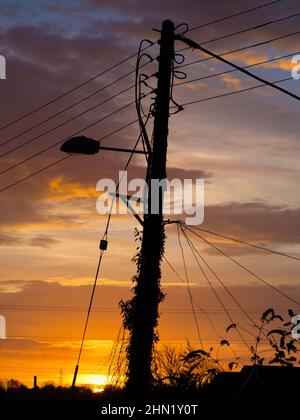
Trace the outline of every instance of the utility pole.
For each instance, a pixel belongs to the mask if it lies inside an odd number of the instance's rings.
[[[128,365],[127,389],[134,396],[143,396],[147,394],[152,384],[152,374],[151,370],[153,347],[157,339],[156,330],[159,315],[158,308],[164,296],[161,289],[160,282],[161,274],[160,265],[164,250],[164,242],[165,238],[163,218],[163,188],[160,192],[160,201],[158,214],[151,214],[151,185],[154,180],[161,180],[166,178],[166,169],[168,126],[172,64],[174,57],[174,23],[167,19],[162,25],[160,44],[159,67],[154,112],[153,143],[153,149],[148,161],[148,214],[144,214],[143,233],[141,248],[137,262],[138,270],[133,298],[123,304],[123,311],[124,325],[130,332],[129,344],[127,349]]]
[[[59,387],[63,387],[63,371],[64,370],[60,369],[59,378]]]

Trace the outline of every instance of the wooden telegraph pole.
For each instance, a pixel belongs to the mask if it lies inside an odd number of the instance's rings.
[[[157,339],[156,330],[158,319],[158,307],[164,296],[161,290],[160,282],[161,274],[160,265],[164,250],[163,197],[163,188],[160,192],[160,202],[158,214],[151,214],[151,185],[154,180],[161,180],[166,178],[166,167],[168,128],[172,66],[174,56],[174,23],[167,19],[162,25],[160,44],[159,67],[154,112],[153,145],[152,153],[148,161],[148,214],[144,214],[143,233],[142,242],[137,264],[138,268],[133,298],[123,305],[124,326],[129,329],[130,333],[128,352],[128,369],[127,388],[133,395],[140,396],[146,395],[150,389],[152,382],[151,367],[154,343]]]

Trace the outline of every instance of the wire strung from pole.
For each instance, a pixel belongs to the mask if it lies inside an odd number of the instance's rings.
[[[129,60],[137,55],[136,53],[115,64],[104,71],[90,78],[69,90],[38,107],[5,125],[0,128],[2,130],[10,126],[42,109],[71,93],[91,82],[96,79],[105,74]],[[241,14],[247,13],[251,11],[256,10],[274,3],[276,3],[283,0],[278,0],[250,9],[240,12],[240,13],[224,17],[215,21],[212,21],[200,26],[200,27],[207,26],[223,21]],[[143,52],[158,42],[149,41],[151,44],[142,49]],[[121,77],[114,82],[112,84],[125,77],[126,77],[133,72],[131,72],[126,75]],[[86,99],[87,98],[83,99],[72,105],[69,107],[72,107]],[[192,28],[188,31],[192,31],[199,27],[195,28]],[[96,93],[104,89],[105,87],[96,92]],[[61,112],[64,112],[68,107]],[[220,39],[224,39],[221,36]],[[206,42],[211,42],[210,40]],[[91,95],[96,94],[92,93]],[[224,36],[227,37],[228,35]]]
[[[82,113],[66,121],[51,129],[23,143],[4,153],[0,154],[0,157],[3,157],[38,139],[44,135],[49,133],[60,127],[65,124],[82,115]],[[237,71],[237,69],[233,69],[235,70],[230,70],[209,75],[176,83],[174,86],[179,86],[185,84],[203,80],[223,75]],[[279,60],[298,54],[298,52],[293,52],[295,53],[291,53],[267,60],[266,60],[243,67],[245,69],[261,65]],[[118,93],[114,96],[96,105],[99,106],[119,95],[134,87],[136,85],[131,85],[131,86],[122,91]],[[10,168],[0,171],[0,174],[7,172]],[[84,111],[84,113],[89,112],[90,108],[89,110]]]
[[[181,36],[180,40],[189,46],[190,48],[197,49],[218,60],[238,70],[242,73],[245,74],[255,80],[259,81],[268,86],[280,91],[281,92],[298,100],[300,100],[299,96],[279,86],[274,83],[255,74],[250,72],[244,68],[232,62],[213,52],[205,48],[201,45],[183,36]]]
[[[233,325],[234,325],[237,332],[237,333],[248,350],[251,352],[251,347],[250,347],[240,331],[238,324],[234,321],[231,315],[217,292],[214,287],[208,276],[200,263],[192,247],[191,247],[189,242],[187,241],[188,246],[189,246],[193,256],[205,279],[212,291],[216,297],[227,316],[232,326]],[[178,228],[179,224],[178,226],[177,224],[177,230]]]
[[[195,305],[207,319],[214,333],[221,339],[225,338],[224,337],[220,335],[218,331],[216,329],[211,318],[209,316],[207,310],[204,310],[198,303],[192,295],[192,298]],[[186,286],[186,283],[179,273],[177,271],[170,262],[164,255],[163,258],[167,264],[184,286],[188,294],[188,290]],[[176,311],[177,314],[180,311]],[[166,311],[163,312],[166,313]]]
[[[97,108],[126,92],[134,87],[134,85],[132,85],[127,88],[117,93],[109,98],[97,103],[91,107],[79,113],[51,128],[38,135],[33,137],[26,141],[18,145],[7,151],[0,154],[0,158],[4,157],[21,148],[50,133],[51,133],[57,129],[62,127],[68,123],[80,117]],[[134,104],[134,100],[125,106],[117,110],[113,113],[106,116],[101,120],[104,120],[130,105]],[[7,170],[0,172],[0,174],[5,172]]]
[[[196,30],[201,29],[210,25],[223,22],[224,21],[252,12],[275,4],[278,3],[282,2],[284,0],[275,0],[270,2],[248,9],[217,19],[211,21],[206,23],[195,26],[187,30],[187,32],[191,32]]]
[[[210,100],[217,99],[257,89],[265,86],[265,83],[260,85],[256,85],[251,87],[225,93],[224,94],[216,95],[188,102],[182,104],[182,106],[192,105],[193,104],[205,102]],[[16,167],[53,148],[59,144],[63,141],[68,139],[70,136],[69,137],[62,139],[54,144],[31,156],[4,170],[0,174],[5,172]],[[2,189],[0,189],[0,193],[10,188],[39,173],[47,169],[49,167],[45,167],[45,168],[30,175]],[[84,128],[73,134],[74,135],[81,133],[82,131],[95,125],[101,121],[97,119],[97,121]],[[272,83],[279,83],[294,79],[291,77],[275,81]],[[134,101],[124,106],[125,107],[132,105]],[[125,126],[128,126],[138,121],[136,120]],[[113,113],[114,114],[120,111],[120,109]],[[170,108],[177,108],[177,106],[174,106]],[[58,163],[62,160],[58,160],[57,163]]]
[[[22,164],[27,162],[40,155],[52,149],[63,142],[64,141],[71,137],[82,133],[82,131],[87,130],[87,129],[92,127],[116,114],[134,104],[134,101],[130,101],[132,102],[128,103],[120,108],[119,108],[111,113],[99,119],[85,127],[80,129],[68,136],[63,138],[51,145],[47,146],[47,147],[20,161],[16,163],[1,171],[0,170],[0,175],[5,173],[17,167]]]
[[[233,242],[239,243],[247,246],[261,250],[274,254],[282,256],[291,259],[295,260],[300,261],[300,258],[289,254],[278,251],[262,246],[247,242],[233,237],[218,233],[214,231],[207,229],[200,228],[196,226],[193,226],[193,229],[195,229],[199,231],[207,233],[229,240]]]
[[[137,53],[134,53],[129,56],[113,65],[109,67],[103,71],[97,74],[78,84],[72,88],[68,90],[54,98],[48,101],[44,104],[35,108],[19,117],[0,127],[0,130],[2,130],[45,108],[51,104],[59,100],[82,87],[102,76],[118,67],[133,58],[136,57]],[[205,26],[209,26],[226,20],[252,11],[257,10],[270,5],[279,2],[283,0],[276,0],[254,8],[253,8],[221,18],[214,20],[193,28],[189,29],[190,32]],[[143,50],[144,51],[150,48],[151,46],[156,44],[158,42],[153,42],[151,45],[146,46]]]
[[[234,325],[236,331],[241,340],[249,351],[250,351],[251,354],[251,348],[245,339],[243,335],[240,330],[242,329],[234,320],[223,302],[221,298],[212,284],[212,282],[210,281],[208,276],[199,261],[195,253],[194,252],[193,248],[190,247],[191,250],[195,260],[209,286],[216,297],[228,318],[231,325]],[[189,242],[188,245],[190,246]]]
[[[43,120],[27,129],[22,131],[10,138],[1,143],[0,146],[1,147],[20,137],[47,122],[69,110],[88,99],[103,91],[109,87],[113,86],[116,83],[136,72],[133,70],[111,82],[103,87],[97,90],[82,98],[63,109],[55,113]],[[124,93],[129,90],[135,86],[134,83],[123,90],[117,93],[116,96],[109,97],[109,98],[102,102],[98,103],[98,106],[104,104],[110,100]],[[150,61],[144,64],[140,67],[143,67],[150,63]],[[39,138],[44,135],[42,134],[34,138],[35,139]],[[10,151],[1,155],[0,157],[4,156],[10,152]],[[21,147],[29,143],[24,143]],[[17,148],[10,150],[13,151],[17,149]],[[80,113],[76,118],[81,115]],[[70,121],[66,121],[66,123]]]
[[[142,40],[140,43],[137,55],[137,58],[135,74],[135,102],[136,110],[138,117],[139,124],[142,135],[143,145],[145,144],[146,148],[150,153],[151,147],[148,135],[142,115],[142,108],[141,101],[142,103],[141,86],[141,81],[139,77],[139,72],[141,67],[140,63],[144,56],[149,57],[147,54],[140,54],[143,50],[143,42],[150,42],[146,40]],[[143,78],[143,82],[149,78],[146,74],[144,80]],[[149,112],[152,111],[150,108]]]
[[[279,36],[263,41],[235,49],[226,51],[218,54],[221,56],[224,56],[237,53],[238,52],[264,45],[278,41],[295,35],[300,34],[300,30],[294,32]],[[180,64],[174,68],[177,69],[187,67],[192,65],[201,63],[215,59],[212,57],[204,57],[206,58],[199,59],[189,62],[185,64]]]
[[[201,235],[193,230],[191,227],[186,226],[186,230],[187,229],[195,235],[199,237],[203,241],[216,250],[225,257],[233,262],[237,265],[262,283],[271,288],[278,293],[287,299],[299,306],[300,306],[300,303],[282,291],[265,280],[260,276],[255,273],[251,270],[246,267],[233,257],[228,254],[224,251],[211,242]]]
[[[181,241],[180,236],[180,232],[179,225],[177,225],[177,236],[178,242],[181,252],[182,259],[184,268],[186,282],[192,311],[195,324],[199,341],[200,345],[203,351],[203,344],[200,333],[197,317],[195,311],[193,299],[190,286],[189,278],[188,274],[187,269],[184,252]]]
[[[243,307],[239,301],[221,279],[220,277],[211,266],[207,261],[200,253],[196,248],[191,240],[185,232],[184,227],[181,223],[181,229],[187,241],[193,249],[196,254],[200,257],[203,262],[213,275],[216,279],[221,285],[234,302],[247,319],[251,322],[251,327],[253,327],[259,330],[260,328],[254,320],[249,314]],[[268,337],[264,331],[262,329],[262,334],[264,335],[267,340],[269,338]],[[276,341],[273,335],[271,336],[274,342],[276,342]],[[252,334],[248,331],[245,331],[250,334]],[[241,327],[240,325],[240,329],[244,329]]]
[[[200,103],[216,99],[222,98],[233,95],[250,91],[267,86],[264,84],[259,84],[261,85],[256,85],[251,87],[229,92],[222,94],[216,95],[187,102],[182,104],[182,106],[192,105],[193,104]],[[285,78],[272,82],[273,84],[280,83],[291,80],[293,80],[292,76],[287,78]]]
[[[26,130],[21,132],[9,139],[3,142],[0,146],[4,145],[26,133],[57,116],[76,105],[80,103],[89,98],[97,93],[101,92],[101,91],[127,76],[133,73],[136,70],[134,70],[121,77],[100,89],[83,98],[66,108],[56,113],[39,123],[33,126]],[[7,152],[0,155],[2,157],[20,148],[34,140],[38,139],[41,136],[45,134],[44,132],[40,135],[35,137],[31,140],[22,144],[22,145],[16,147]],[[99,105],[104,103],[113,98],[113,97],[99,104]],[[120,94],[126,92],[126,88],[125,90],[118,93]],[[60,125],[52,129],[50,132],[55,129],[61,126]],[[143,51],[149,47],[146,47],[140,50]],[[73,120],[73,118],[66,121],[65,123]],[[202,45],[207,43],[212,41],[203,42]],[[149,46],[153,45],[152,40]],[[144,66],[150,63],[144,63],[143,66]],[[86,112],[90,111],[92,109],[88,109]],[[76,118],[83,114],[79,114]],[[134,88],[134,85],[130,86]],[[45,133],[48,134],[48,131]]]
[[[83,334],[81,342],[78,356],[77,361],[77,366],[79,366],[80,361],[84,343],[87,328],[90,315],[92,307],[92,304],[96,287],[100,268],[104,251],[105,250],[101,250],[97,266],[94,283],[93,286],[89,304],[88,308],[86,321],[84,327]]]
[[[66,159],[71,157],[71,155],[69,155],[61,159],[59,159],[48,165],[32,173],[25,177],[21,178],[21,179],[16,181],[1,189],[0,188],[0,193],[1,193],[35,176],[58,164]],[[115,130],[104,137],[101,139],[103,140],[132,125],[138,122],[138,120],[135,120]]]
[[[262,85],[257,85],[247,88],[229,92],[223,94],[217,95],[212,96],[188,102],[182,104],[182,106],[186,106],[198,103],[200,103],[229,96],[257,89],[265,86],[265,84],[260,84]],[[70,136],[69,137],[62,139],[58,142],[53,145],[48,147],[37,153],[25,159],[14,166],[14,168],[49,150],[61,143],[62,141],[67,140]],[[4,188],[0,189],[0,193],[9,189],[14,186],[19,184],[33,176],[42,172],[48,169],[48,166],[36,172],[11,184]],[[95,125],[101,121],[97,120],[97,121],[82,129],[72,135],[80,134],[82,131]],[[272,83],[280,83],[285,81],[292,80],[292,77],[276,80]],[[135,123],[139,121],[137,120],[131,122],[124,127],[126,127]],[[56,161],[58,164],[61,160]],[[177,106],[173,106],[173,108],[177,108]],[[105,136],[106,139],[109,136]],[[129,104],[130,106],[133,102]]]
[[[259,330],[260,328],[254,320],[242,306],[238,300],[232,293],[229,289],[217,274],[213,268],[211,266],[199,252],[196,248],[191,240],[185,232],[184,229],[184,225],[180,224],[182,232],[190,246],[194,251],[201,259],[206,266],[225,290],[235,303],[240,310],[244,315],[251,323],[251,327],[253,327]],[[264,335],[266,339],[269,339],[267,335],[264,331],[265,330],[261,330],[262,334]],[[273,334],[271,336],[273,340],[276,344],[276,340]],[[248,331],[244,329],[247,333],[251,334],[254,335]],[[241,329],[243,329],[240,325],[239,327]]]
[[[201,81],[216,77],[239,71],[237,69],[233,69],[231,70],[224,71],[222,72],[214,73],[210,75],[203,76],[196,78],[176,83],[174,86],[180,86],[185,84],[192,83],[197,81]],[[246,69],[258,66],[277,61],[293,56],[300,53],[299,51],[287,54],[277,57],[255,63],[243,67],[241,68]]]
[[[184,236],[186,240],[193,249],[201,259],[202,261],[217,280],[232,299],[240,310],[244,315],[251,323],[254,327],[258,328],[257,324],[254,320],[247,312],[242,306],[229,289],[221,279],[219,276],[207,261],[200,253],[195,247],[194,245],[188,236],[185,232],[183,227],[181,224],[181,229]]]
[[[36,171],[35,171],[19,180],[12,183],[5,187],[1,189],[0,188],[0,193],[1,193],[23,182],[53,167],[71,157],[70,155],[69,155],[57,160],[50,164]]]
[[[276,19],[271,20],[266,22],[237,31],[229,33],[230,34],[220,36],[215,38],[212,38],[203,42],[198,43],[203,46],[204,45],[218,41],[230,38],[231,37],[243,34],[253,30],[259,29],[273,24],[281,22],[300,16],[300,12],[298,12],[293,14]],[[181,48],[175,52],[181,52],[189,49],[189,47],[185,47]]]
[[[109,67],[103,71],[89,78],[83,82],[66,91],[58,96],[52,99],[44,104],[33,109],[30,112],[26,113],[19,117],[0,127],[0,131],[14,124],[35,113],[41,110],[60,99],[82,87],[102,76],[112,70],[113,70],[131,59],[136,57],[137,53],[134,53],[124,59]],[[144,48],[147,50],[151,45]],[[154,41],[152,45],[157,44]]]

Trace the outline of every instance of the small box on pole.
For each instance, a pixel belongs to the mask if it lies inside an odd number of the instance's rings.
[[[108,242],[107,240],[102,239],[100,242],[99,248],[101,249],[99,250],[107,250]]]

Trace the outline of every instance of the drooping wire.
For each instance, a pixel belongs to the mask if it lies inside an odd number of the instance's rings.
[[[299,261],[300,261],[300,258],[278,251],[262,246],[247,242],[233,237],[218,233],[209,229],[205,229],[197,227],[198,226],[193,226],[193,229],[195,229],[199,231],[211,234],[222,238],[251,247],[268,252],[274,254]]]
[[[186,226],[186,230],[187,229],[195,235],[199,237],[203,241],[223,255],[228,259],[235,263],[237,265],[262,283],[271,288],[278,293],[297,305],[300,306],[300,303],[276,287],[265,280],[260,276],[255,273],[251,270],[246,267],[238,261],[233,257],[228,254],[224,251],[198,233],[194,231],[193,230],[190,226]]]
[[[181,252],[182,259],[184,268],[185,276],[188,292],[191,307],[195,324],[199,341],[200,345],[203,351],[203,344],[200,333],[199,326],[194,306],[194,303],[191,291],[188,273],[185,258],[184,252],[181,241],[180,236],[180,232],[179,225],[177,225],[177,236],[178,242]]]
[[[216,330],[216,329],[212,320],[208,314],[207,310],[206,310],[200,306],[193,296],[192,297],[193,301],[195,305],[200,311],[207,319],[214,333],[221,339],[225,338]],[[182,283],[187,291],[188,292],[186,285],[186,283],[179,273],[177,271],[166,257],[164,256],[163,258],[167,264],[177,277]]]
[[[251,352],[251,348],[246,341],[240,331],[239,327],[230,314],[215,288],[214,287],[208,276],[200,263],[195,253],[188,240],[187,239],[187,243],[191,250],[192,254],[206,281],[222,307],[232,325],[235,325],[235,328],[242,341],[249,351]],[[177,229],[179,229],[179,225],[177,225]]]
[[[145,145],[148,152],[151,152],[151,147],[148,135],[143,119],[141,109],[141,99],[142,101],[140,88],[141,84],[139,77],[140,63],[145,54],[141,55],[142,47],[144,42],[152,42],[147,40],[142,40],[140,43],[137,55],[137,61],[135,75],[135,100],[136,112],[137,112],[140,129],[142,134],[143,142]],[[147,55],[148,58],[152,61],[152,57]]]
[[[181,225],[181,227],[184,237],[185,235],[186,240],[190,245],[193,249],[196,254],[200,257],[203,262],[210,271],[221,285],[231,298],[240,310],[244,315],[251,323],[251,327],[253,327],[262,332],[266,339],[268,339],[268,337],[263,330],[262,327],[259,327],[252,317],[249,314],[243,307],[239,301],[221,279],[220,277],[211,266],[207,261],[199,252],[195,247],[194,245],[186,233],[185,233],[183,225]],[[252,333],[247,330],[246,330],[241,326],[239,326],[240,329],[244,329],[247,333],[254,336],[255,337]],[[271,335],[272,338],[275,343],[276,341],[274,335]]]
[[[222,280],[219,276],[207,261],[199,252],[195,247],[194,245],[188,236],[185,232],[183,227],[181,224],[181,229],[184,236],[186,240],[201,259],[202,261],[217,280],[225,290],[248,320],[251,322],[254,327],[258,328],[258,326],[254,320],[253,319],[242,306]]]

